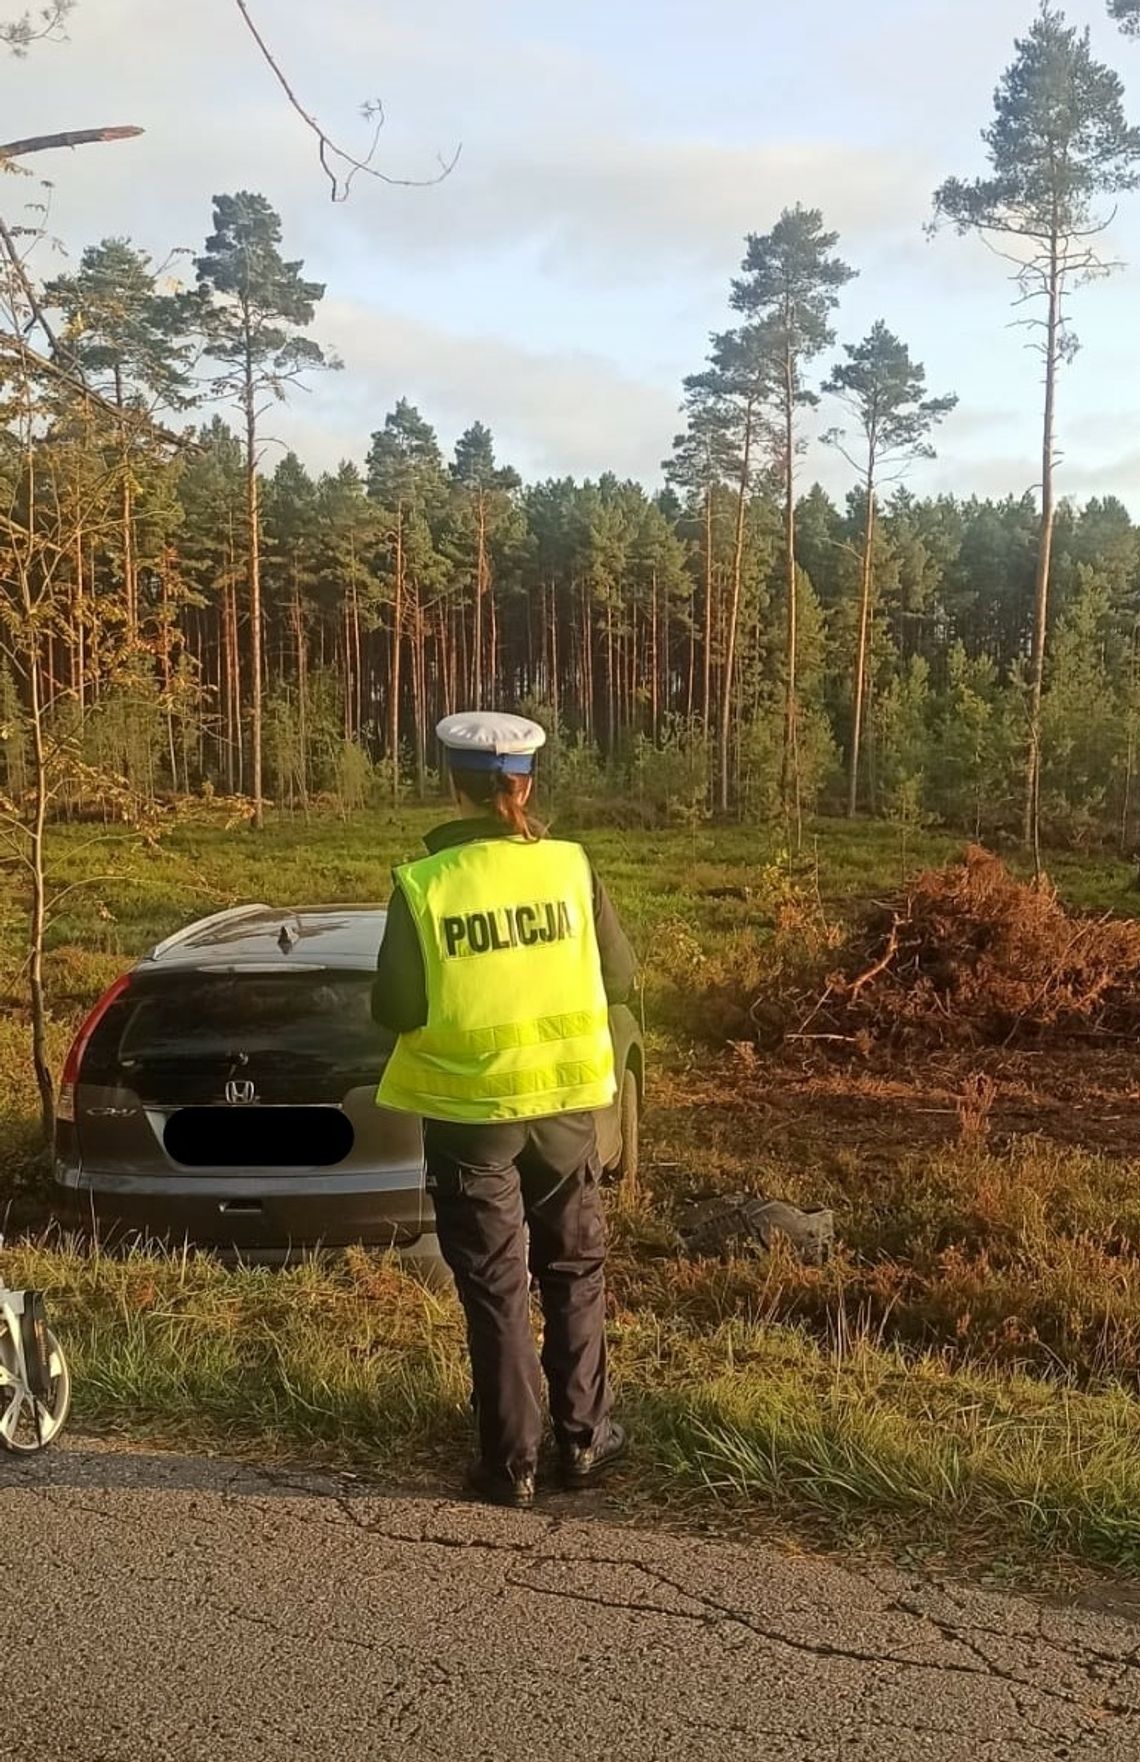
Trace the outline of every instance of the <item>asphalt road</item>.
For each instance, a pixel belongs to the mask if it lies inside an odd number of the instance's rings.
[[[570,1762],[593,1757],[622,1762],[1024,1762],[1024,1758],[1131,1758],[1140,1754],[1140,1615],[1075,1602],[1064,1606],[881,1571],[860,1572],[767,1549],[615,1527],[563,1500],[547,1514],[525,1517],[442,1501],[384,1496],[362,1483],[174,1456],[128,1454],[77,1444],[31,1463],[0,1461],[0,1584],[3,1588],[1,1752],[6,1762],[364,1762],[401,1756],[420,1762]]]

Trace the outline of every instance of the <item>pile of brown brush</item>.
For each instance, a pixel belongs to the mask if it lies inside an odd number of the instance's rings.
[[[876,1048],[927,1048],[941,1045],[986,1046],[1140,1034],[1140,922],[1105,917],[1075,916],[1064,910],[1051,886],[1020,883],[996,856],[971,846],[960,863],[923,873],[897,898],[875,904],[839,950],[838,964],[822,990],[800,998],[784,1021],[784,1042],[869,1053]]]

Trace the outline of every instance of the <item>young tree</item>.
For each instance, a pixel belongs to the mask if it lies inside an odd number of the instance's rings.
[[[259,489],[259,422],[269,398],[282,398],[307,370],[331,365],[318,344],[298,331],[311,325],[325,285],[302,279],[303,263],[281,257],[281,220],[263,196],[246,191],[214,198],[214,230],[197,262],[198,285],[211,296],[205,319],[207,351],[222,366],[217,389],[236,400],[244,419],[246,491],[247,577],[250,622],[251,752],[250,783],[257,826],[263,819],[262,709],[263,671]]]
[[[779,433],[777,456],[784,497],[786,616],[785,677],[785,720],[782,765],[782,798],[799,822],[797,671],[797,572],[795,518],[799,412],[818,404],[818,395],[806,384],[805,371],[834,340],[829,318],[838,304],[839,291],[856,273],[833,254],[839,235],[824,231],[821,212],[797,206],[784,212],[770,234],[750,235],[740,277],[733,283],[732,304],[747,318],[754,345],[767,360]]]
[[[1043,0],[1038,15],[997,86],[994,122],[982,133],[990,164],[990,175],[972,180],[950,179],[935,193],[935,214],[961,232],[984,235],[1013,264],[1018,306],[1043,306],[1043,314],[1028,318],[1044,363],[1041,508],[1028,697],[1028,751],[1023,831],[1040,868],[1041,719],[1055,508],[1055,416],[1059,367],[1073,359],[1078,344],[1068,319],[1068,297],[1073,287],[1112,270],[1095,243],[1112,219],[1102,199],[1135,187],[1140,175],[1140,131],[1126,124],[1122,83],[1114,70],[1092,58],[1089,32],[1070,27],[1050,0]]]
[[[845,346],[847,360],[836,367],[823,389],[841,399],[857,422],[864,449],[861,461],[847,448],[844,431],[834,429],[826,438],[839,448],[853,469],[862,471],[864,483],[864,526],[860,576],[859,609],[852,695],[852,731],[849,761],[848,814],[853,818],[857,810],[859,771],[865,699],[868,638],[871,612],[878,484],[884,478],[898,482],[913,461],[936,456],[927,436],[956,406],[957,397],[927,398],[924,367],[912,360],[906,346],[879,320],[861,343]]]

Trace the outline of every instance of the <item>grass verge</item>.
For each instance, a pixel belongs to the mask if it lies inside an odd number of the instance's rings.
[[[915,1358],[862,1341],[828,1347],[791,1328],[733,1319],[704,1330],[642,1311],[619,1311],[613,1323],[614,1367],[623,1411],[636,1429],[637,1454],[621,1490],[677,1517],[720,1511],[791,1521],[814,1538],[840,1543],[871,1533],[887,1545],[920,1547],[957,1561],[1066,1559],[1121,1569],[1140,1567],[1140,1425],[1134,1400],[1112,1385],[1087,1393],[1063,1384],[955,1367],[936,1355]],[[360,1467],[413,1484],[454,1485],[467,1448],[467,1378],[458,1308],[389,1265],[358,1253],[335,1265],[309,1264],[285,1273],[224,1270],[208,1261],[137,1254],[118,1261],[18,1245],[3,1256],[9,1282],[45,1286],[74,1365],[77,1420],[93,1430],[199,1448],[245,1449]]]
[[[961,1558],[1069,1558],[1127,1569],[1140,1564],[1140,1217],[1135,1075],[1130,1047],[1045,1059],[1036,1049],[996,1054],[979,1074],[949,1051],[914,1069],[778,1065],[745,1046],[729,1052],[759,980],[791,976],[822,925],[901,880],[902,867],[955,856],[961,841],[931,836],[906,845],[887,827],[830,823],[812,830],[813,862],[791,888],[778,831],[708,826],[655,833],[596,830],[586,839],[646,960],[652,1101],[644,1142],[648,1213],[619,1221],[612,1267],[614,1359],[623,1407],[638,1431],[638,1456],[619,1492],[647,1512],[777,1523],[829,1542],[868,1537]],[[392,1480],[455,1488],[469,1444],[461,1319],[453,1305],[366,1256],[273,1275],[152,1257],[86,1260],[25,1245],[4,1252],[6,1277],[47,1287],[74,1362],[79,1423],[123,1437],[364,1466]],[[239,899],[377,899],[387,894],[390,863],[413,853],[434,811],[299,824],[276,818],[261,837],[243,828],[180,824],[152,851],[109,833],[99,859],[107,880],[76,890],[54,926],[48,963],[55,1067],[84,1008],[136,952],[181,922]],[[690,1264],[676,1257],[670,1226],[686,1196],[738,1189],[836,1208],[842,1250],[828,1269],[803,1269],[783,1257]],[[22,1000],[21,901],[1,887],[0,1229],[45,1216]],[[1067,901],[1095,910],[1134,911],[1133,867],[1074,856],[1050,865]],[[80,827],[56,835],[61,883],[90,872],[90,835]]]

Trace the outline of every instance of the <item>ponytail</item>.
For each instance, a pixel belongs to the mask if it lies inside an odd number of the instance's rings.
[[[452,772],[454,787],[470,801],[504,824],[511,835],[534,843],[545,835],[546,828],[529,814],[526,807],[527,787],[531,779],[500,769],[490,772],[469,772],[457,769]]]

